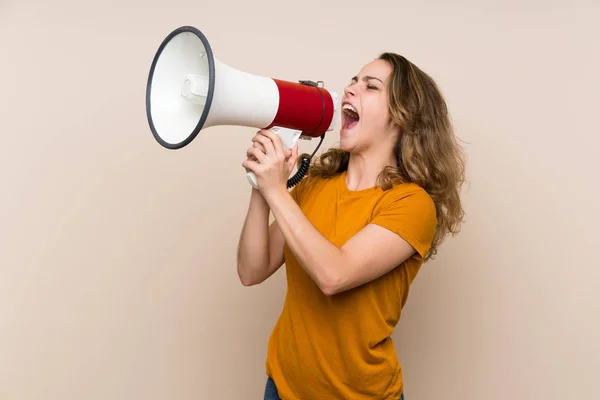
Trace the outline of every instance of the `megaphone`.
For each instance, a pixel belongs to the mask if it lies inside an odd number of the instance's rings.
[[[182,26],[171,32],[161,43],[152,62],[147,82],[146,95],[146,114],[151,131],[157,142],[167,149],[180,149],[194,140],[201,130],[218,125],[244,126],[259,129],[270,129],[279,135],[285,147],[291,148],[301,139],[321,138],[320,145],[326,132],[333,130],[339,117],[339,95],[324,88],[321,81],[302,81],[294,82],[262,76],[240,71],[221,62],[214,55],[208,40],[200,30],[191,26]],[[288,180],[288,189],[298,183],[306,172],[311,158],[304,159],[296,175]],[[247,171],[248,180],[254,188],[258,188],[256,177],[252,171]]]

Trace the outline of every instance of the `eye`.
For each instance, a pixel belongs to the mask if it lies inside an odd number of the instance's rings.
[[[376,90],[379,89],[375,86],[371,85],[367,85],[367,88],[372,90]]]

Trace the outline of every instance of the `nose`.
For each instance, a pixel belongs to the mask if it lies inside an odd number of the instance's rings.
[[[353,85],[354,84],[350,84],[346,86],[344,90],[344,94],[347,96],[355,96],[355,89]]]

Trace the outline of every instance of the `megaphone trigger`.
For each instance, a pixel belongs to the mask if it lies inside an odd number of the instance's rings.
[[[290,149],[296,144],[302,133],[302,131],[300,130],[293,129],[281,127],[272,127],[270,130],[275,133],[279,136],[281,140],[283,145],[286,149]]]

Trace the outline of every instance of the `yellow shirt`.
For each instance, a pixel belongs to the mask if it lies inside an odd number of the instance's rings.
[[[420,268],[434,236],[437,221],[434,203],[428,194],[416,184],[403,184],[386,191],[378,187],[351,192],[345,184],[346,172],[329,179],[306,177],[290,193],[311,222],[322,234],[339,247],[368,223],[377,224],[397,233],[411,244],[417,252],[414,256],[384,276],[356,288],[331,296],[324,295],[298,262],[288,247],[285,247],[285,263],[287,278],[287,292],[282,312],[269,339],[266,372],[275,382],[282,400],[398,400],[403,390],[402,370],[390,335],[398,322],[412,282]]]

